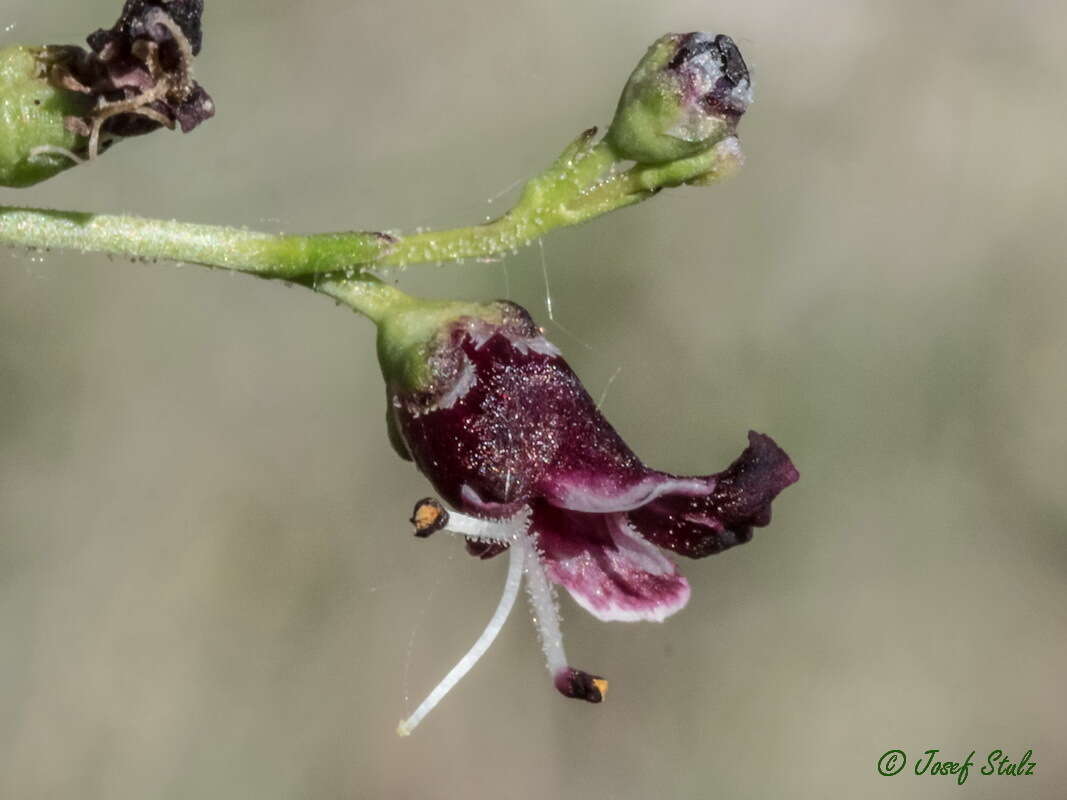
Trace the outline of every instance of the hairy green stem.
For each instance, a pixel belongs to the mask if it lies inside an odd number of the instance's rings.
[[[603,141],[592,147],[587,146],[593,131],[587,131],[568,147],[552,167],[527,183],[517,205],[503,216],[481,225],[442,231],[432,231],[401,238],[396,246],[378,258],[376,264],[385,266],[476,258],[489,258],[512,251],[557,228],[575,225],[649,198],[662,189],[698,180],[705,185],[727,177],[739,165],[740,153],[733,138],[696,156],[658,165],[635,165],[624,171],[614,171],[621,160],[609,143]]]
[[[294,281],[321,294],[331,297],[365,316],[378,326],[391,314],[421,304],[416,298],[372,275],[365,274],[358,278],[340,278],[313,276],[307,276]]]
[[[348,233],[307,235],[276,235],[229,227],[195,224],[127,216],[118,216],[15,207],[0,207],[0,243],[38,248],[64,248],[126,256],[137,259],[165,259],[244,272],[273,278],[292,279],[306,274],[341,271],[356,264],[372,262],[393,244],[392,238],[374,233]]]
[[[293,281],[335,298],[374,320],[408,296],[376,279],[366,270],[409,264],[502,256],[557,228],[574,225],[644,200],[662,189],[689,182],[710,183],[731,173],[741,161],[735,140],[727,140],[699,155],[659,165],[635,165],[621,172],[619,156],[607,142],[592,144],[594,129],[579,136],[548,169],[527,183],[516,206],[501,217],[482,225],[421,233],[399,239],[380,233],[346,232],[307,235],[279,235],[228,227],[122,216],[0,206],[0,243],[38,248],[68,248],[150,260],[165,259],[245,272],[263,277]]]

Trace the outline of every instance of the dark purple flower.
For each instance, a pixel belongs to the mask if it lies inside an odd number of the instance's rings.
[[[429,367],[414,384],[386,367],[392,437],[455,511],[445,523],[435,509],[424,508],[415,516],[468,537],[469,550],[484,559],[510,548],[514,570],[524,571],[548,662],[557,689],[567,696],[599,702],[607,682],[571,667],[564,654],[550,582],[564,587],[580,605],[601,620],[660,621],[684,607],[690,596],[689,584],[660,548],[693,558],[708,556],[752,539],[753,529],[770,523],[772,499],[799,477],[789,458],[769,437],[750,431],[748,448],[723,472],[691,478],[646,468],[612,428],[561,355],[520,306],[499,301],[485,313],[457,316],[441,326],[419,353]],[[380,340],[380,352],[398,353]]]

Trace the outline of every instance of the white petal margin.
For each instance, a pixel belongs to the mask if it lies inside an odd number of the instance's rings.
[[[550,487],[546,487],[546,497],[552,505],[569,510],[590,513],[605,513],[629,511],[645,505],[662,496],[675,495],[698,497],[707,496],[714,490],[716,483],[715,478],[677,478],[659,473],[654,473],[626,485],[622,485],[614,480],[596,475],[575,473],[556,479]]]

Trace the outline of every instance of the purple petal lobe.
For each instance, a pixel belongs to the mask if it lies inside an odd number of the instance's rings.
[[[530,528],[538,534],[538,548],[550,579],[566,588],[577,603],[603,621],[661,621],[685,606],[690,594],[688,582],[678,572],[677,567],[655,547],[636,534],[627,522],[624,514],[591,514],[560,509],[542,501],[535,501]]]
[[[698,558],[714,554],[752,539],[752,528],[766,526],[771,520],[771,502],[784,489],[798,480],[799,475],[789,458],[770,437],[750,431],[749,445],[727,469],[714,476],[714,489],[706,496],[665,495],[626,515],[634,527],[644,538],[659,546],[689,557]]]

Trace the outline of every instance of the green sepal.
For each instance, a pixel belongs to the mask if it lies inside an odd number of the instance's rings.
[[[387,391],[386,420],[387,434],[389,442],[396,454],[403,460],[408,461],[412,461],[413,459],[403,438],[393,410],[390,394]]]
[[[623,158],[643,164],[659,164],[691,157],[704,152],[729,132],[729,127],[725,120],[698,114],[699,120],[694,121],[684,107],[683,92],[678,76],[667,67],[678,51],[680,37],[676,34],[666,34],[653,43],[632,73],[621,95],[612,123],[604,139]],[[688,131],[686,136],[677,135],[682,129]]]
[[[502,323],[502,307],[498,305],[461,302],[424,300],[411,297],[410,303],[400,307],[395,306],[378,319],[377,354],[383,375],[390,392],[419,393],[434,391],[436,383],[434,371],[434,355],[440,345],[445,343],[453,323],[465,317],[477,317],[496,324]]]
[[[84,151],[86,139],[66,129],[65,118],[85,116],[92,103],[86,95],[52,86],[46,78],[47,48],[14,46],[0,50],[0,185],[16,188],[30,186],[51,177],[79,163],[58,151]]]

